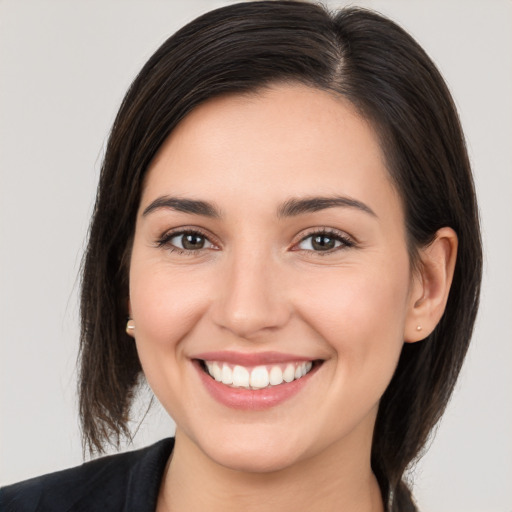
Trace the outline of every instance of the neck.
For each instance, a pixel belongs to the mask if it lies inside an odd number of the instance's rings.
[[[323,453],[296,463],[291,467],[266,473],[254,473],[238,471],[219,465],[202,452],[187,436],[178,431],[174,451],[166,470],[159,498],[157,512],[197,512],[207,510],[211,512],[232,512],[236,511],[253,512],[270,509],[288,512],[319,510],[330,512],[342,510],[346,512],[383,512],[384,508],[378,484],[371,470],[369,456],[362,462],[360,450],[357,458],[350,453],[341,454],[338,446],[332,446]]]

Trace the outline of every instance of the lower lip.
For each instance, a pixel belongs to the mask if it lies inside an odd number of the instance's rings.
[[[249,410],[257,411],[272,408],[282,403],[296,395],[304,388],[310,380],[311,376],[318,370],[319,366],[314,366],[312,370],[302,377],[289,383],[284,383],[276,386],[272,386],[259,390],[255,390],[240,388],[233,388],[215,380],[204,371],[201,365],[197,360],[193,362],[205,387],[212,397],[220,403],[226,406],[234,409]]]

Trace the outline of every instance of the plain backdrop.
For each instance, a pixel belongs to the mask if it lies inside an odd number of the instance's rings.
[[[0,0],[0,483],[4,484],[80,463],[82,458],[76,410],[75,380],[78,337],[78,273],[105,143],[115,112],[127,88],[142,64],[171,33],[200,13],[230,2],[198,0],[177,1],[149,0]],[[423,512],[512,512],[512,140],[512,2],[508,0],[376,0],[350,3],[380,10],[406,28],[421,43],[440,68],[453,92],[465,129],[479,197],[486,255],[482,304],[473,343],[454,396],[431,447],[413,473],[415,494]],[[140,428],[134,446],[141,446],[172,433],[172,424],[158,407],[153,408]],[[342,1],[331,1],[329,7],[347,5]]]

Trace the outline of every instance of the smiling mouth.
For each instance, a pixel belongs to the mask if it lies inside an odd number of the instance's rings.
[[[216,381],[232,388],[259,390],[290,383],[303,377],[309,373],[314,368],[320,365],[323,361],[319,360],[311,361],[305,361],[289,362],[281,364],[261,365],[250,367],[219,361],[198,360],[201,367],[204,372]]]

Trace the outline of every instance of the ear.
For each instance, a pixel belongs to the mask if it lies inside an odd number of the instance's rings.
[[[432,243],[421,249],[419,253],[420,259],[419,269],[413,279],[408,312],[405,325],[404,340],[409,343],[419,341],[425,338],[434,330],[444,313],[453,277],[457,255],[458,239],[454,230],[448,227],[444,227],[437,231],[435,238]]]
[[[126,333],[133,338],[134,338],[135,334],[135,324],[132,318],[132,313],[130,300],[128,298],[127,302],[128,318],[126,326]]]

